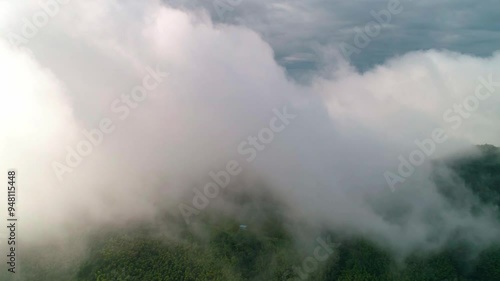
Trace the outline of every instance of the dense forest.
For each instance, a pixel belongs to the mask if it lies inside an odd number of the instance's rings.
[[[459,239],[450,242],[448,246],[438,252],[413,253],[401,261],[392,255],[390,251],[364,237],[341,238],[326,228],[318,237],[323,241],[321,254],[329,253],[323,261],[305,262],[312,254],[318,242],[299,251],[279,211],[279,205],[267,196],[257,198],[238,198],[238,200],[260,200],[253,210],[246,210],[250,214],[259,213],[258,220],[248,216],[236,217],[221,213],[208,213],[199,218],[196,224],[188,226],[179,218],[167,216],[163,219],[177,226],[175,239],[172,235],[162,235],[161,226],[144,224],[122,229],[109,229],[93,234],[91,246],[84,260],[65,266],[43,267],[35,258],[24,261],[22,270],[26,280],[49,281],[63,280],[100,281],[144,281],[167,280],[177,281],[212,280],[308,280],[369,281],[373,280],[444,281],[491,281],[500,280],[500,245],[493,245],[473,256],[468,254],[471,246]],[[482,155],[457,157],[434,162],[436,171],[445,166],[453,169],[455,182],[452,186],[436,172],[436,180],[442,193],[454,204],[460,204],[461,197],[451,189],[458,184],[465,186],[479,198],[478,204],[487,204],[497,208],[500,204],[500,150],[494,146],[484,145],[479,147]]]

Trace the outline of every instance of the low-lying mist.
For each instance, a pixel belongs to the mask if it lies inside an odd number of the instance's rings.
[[[463,237],[481,249],[499,239],[500,229],[495,210],[484,204],[480,213],[464,205],[452,205],[437,187],[432,164],[433,160],[468,150],[476,144],[500,145],[498,102],[500,98],[500,57],[498,53],[486,59],[440,50],[415,52],[396,57],[364,73],[358,72],[339,56],[334,57],[310,84],[297,84],[274,59],[273,49],[254,31],[242,27],[213,23],[204,11],[189,12],[173,9],[157,1],[80,1],[67,4],[27,41],[13,35],[24,32],[17,18],[29,17],[40,8],[34,3],[8,3],[4,8],[13,15],[0,20],[0,30],[9,35],[0,39],[0,97],[0,150],[2,171],[14,167],[18,172],[20,232],[22,251],[57,241],[81,250],[76,241],[85,241],[91,233],[109,227],[122,227],[133,222],[156,222],[162,216],[172,217],[161,229],[175,237],[179,227],[197,227],[197,221],[214,212],[251,224],[277,211],[298,243],[312,241],[323,229],[349,235],[366,237],[403,257],[415,250],[431,251],[443,247],[461,231],[467,232]],[[225,192],[243,188],[250,198],[273,198],[271,206],[251,208],[234,200],[226,200]],[[210,182],[218,186],[217,196],[209,199],[206,207],[198,209],[193,202]],[[233,170],[226,187],[221,187],[210,173]],[[403,159],[415,170],[404,177],[398,171]],[[412,155],[424,155],[423,163],[414,166],[410,159]],[[393,187],[387,179],[387,171],[400,178]],[[427,143],[428,153],[412,153],[423,149],[415,143]],[[476,98],[477,108],[470,104],[478,90],[484,99]],[[436,129],[442,129],[440,138],[433,135]],[[442,175],[453,173],[443,166]],[[5,193],[0,193],[0,203],[5,201]],[[325,52],[336,54],[336,50],[325,48]],[[259,186],[267,187],[264,197]],[[449,184],[458,184],[449,176]],[[465,194],[472,201],[475,195]]]

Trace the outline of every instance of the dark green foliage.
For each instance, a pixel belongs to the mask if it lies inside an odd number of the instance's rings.
[[[247,277],[255,276],[257,272],[257,260],[264,250],[264,243],[257,238],[257,236],[249,234],[247,231],[241,231],[234,234],[231,234],[223,232],[216,235],[212,241],[212,246],[221,258],[229,260],[241,273],[243,277]]]
[[[473,192],[485,203],[491,203],[500,206],[500,149],[490,145],[483,145],[479,147],[481,155],[459,159],[452,162],[447,163],[458,175]]]
[[[391,267],[392,261],[390,255],[366,240],[360,239],[355,240],[343,243],[340,249],[338,266],[330,274],[331,277],[338,277],[330,280],[340,280],[344,281],[349,280],[369,281],[382,280],[391,280]]]
[[[195,246],[182,245],[171,243],[167,244],[161,241],[151,239],[131,238],[120,236],[108,238],[103,248],[98,249],[94,249],[94,252],[88,260],[81,267],[77,276],[79,280],[146,280],[187,280],[227,280],[221,264],[216,263],[214,259],[202,259],[198,257],[203,254],[202,249]]]
[[[290,276],[290,259],[298,254],[290,251],[288,255],[283,254],[283,249],[278,249],[270,238],[253,233],[249,231],[212,229],[214,235],[205,246],[201,240],[199,245],[187,244],[178,241],[164,242],[151,238],[132,237],[123,235],[113,235],[107,238],[96,238],[105,240],[97,240],[86,262],[82,264],[77,275],[77,280],[152,280],[259,280],[260,276],[271,276],[278,278],[273,280],[286,280],[285,276]]]
[[[414,281],[432,281],[455,280],[459,277],[452,258],[445,252],[425,257],[413,256],[407,259],[406,266],[401,275],[401,280]]]
[[[486,250],[481,254],[477,262],[475,270],[473,274],[474,280],[481,281],[500,280],[500,246],[497,245]]]
[[[91,240],[91,248],[83,261],[55,265],[45,264],[40,256],[26,257],[23,261],[24,280],[43,281],[71,280],[88,281],[151,281],[160,280],[185,281],[204,280],[237,281],[241,280],[262,281],[279,281],[300,280],[294,269],[301,266],[305,258],[312,255],[312,249],[298,249],[284,223],[285,219],[280,212],[283,208],[263,192],[260,198],[251,197],[246,194],[232,195],[236,206],[244,206],[238,215],[205,211],[199,218],[195,227],[185,225],[182,220],[172,223],[172,219],[168,219],[170,226],[175,225],[178,229],[178,237],[163,237],[161,230],[140,226],[98,234]],[[341,244],[326,261],[319,262],[317,270],[309,274],[309,280],[324,281],[500,281],[500,245],[493,246],[479,253],[478,257],[471,257],[475,246],[466,243],[462,236],[466,230],[456,232],[446,248],[434,253],[414,253],[402,262],[397,262],[389,250],[381,247],[365,238],[353,237],[341,240]],[[436,182],[448,199],[454,206],[473,206],[479,213],[484,206],[500,205],[500,154],[497,148],[490,146],[481,146],[482,155],[436,163],[454,169],[453,179],[465,184],[461,190],[449,184],[450,180],[439,174],[436,178]],[[476,194],[480,202],[462,202],[465,193]],[[247,230],[238,229],[241,223],[249,225]],[[406,206],[398,206],[402,213]],[[1,281],[4,275],[0,274]]]

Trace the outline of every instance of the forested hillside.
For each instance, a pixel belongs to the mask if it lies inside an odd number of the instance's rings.
[[[500,245],[494,245],[474,256],[469,255],[472,246],[458,240],[450,242],[448,247],[433,253],[414,253],[401,262],[388,250],[363,237],[341,238],[327,228],[317,236],[333,250],[325,261],[317,261],[308,274],[304,269],[304,259],[313,255],[314,245],[307,247],[299,247],[290,234],[283,215],[279,211],[280,205],[268,199],[247,210],[248,214],[265,213],[253,221],[251,215],[236,219],[229,214],[213,213],[201,216],[195,224],[187,226],[182,219],[168,216],[163,219],[178,227],[177,236],[163,235],[159,225],[136,225],[121,229],[112,229],[95,233],[92,239],[91,247],[84,260],[71,267],[40,267],[35,259],[27,260],[22,266],[27,280],[48,281],[62,280],[101,281],[208,280],[272,280],[363,281],[377,280],[440,281],[448,280],[489,281],[500,280]],[[481,155],[462,157],[435,162],[436,170],[445,166],[453,168],[456,184],[462,184],[478,196],[479,201],[474,204],[488,204],[497,209],[500,202],[500,150],[492,146],[480,146]],[[438,173],[435,182],[442,182],[441,190],[455,204],[460,204],[460,193],[452,192],[451,187],[446,185]],[[244,200],[265,200],[261,198],[245,198]],[[246,223],[247,228],[239,226]]]

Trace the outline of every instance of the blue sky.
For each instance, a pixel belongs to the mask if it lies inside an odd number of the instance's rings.
[[[202,8],[209,12],[215,22],[242,25],[257,31],[274,49],[277,61],[296,77],[306,76],[309,71],[315,72],[322,67],[322,57],[317,50],[323,48],[337,48],[341,42],[352,43],[355,34],[354,27],[363,27],[374,18],[369,12],[385,9],[390,1],[384,0],[325,1],[319,0],[300,1],[296,0],[273,0],[269,1],[259,0],[243,0],[227,11],[221,20],[216,11],[217,1],[197,0],[187,2],[182,0],[164,0],[172,5],[193,9]],[[361,53],[352,55],[351,62],[358,70],[364,71],[384,62],[389,58],[413,51],[434,49],[441,50],[448,50],[476,56],[489,57],[500,45],[500,22],[498,18],[500,2],[492,0],[477,1],[471,0],[419,1],[401,0],[402,12],[393,16],[389,24],[383,27],[381,32]]]

